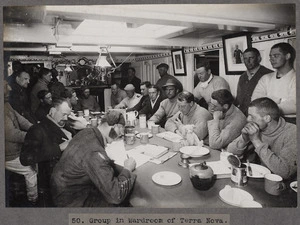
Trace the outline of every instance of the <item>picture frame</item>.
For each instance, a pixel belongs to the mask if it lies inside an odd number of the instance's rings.
[[[244,66],[242,54],[247,48],[251,47],[251,37],[250,33],[239,33],[237,34],[232,34],[223,36],[222,38],[224,57],[224,61],[226,73],[228,75],[238,75],[243,73],[246,69],[245,64]]]
[[[171,50],[171,54],[173,66],[174,75],[177,76],[186,76],[186,64],[184,52],[184,48],[180,49],[175,49]]]

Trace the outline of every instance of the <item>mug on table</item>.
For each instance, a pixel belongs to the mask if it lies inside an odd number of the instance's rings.
[[[264,177],[264,187],[266,192],[272,195],[280,195],[282,191],[284,191],[286,187],[284,183],[283,182],[283,178],[281,176],[274,174],[266,174]]]

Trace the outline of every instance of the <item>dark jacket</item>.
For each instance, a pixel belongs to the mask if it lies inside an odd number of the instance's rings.
[[[147,121],[149,119],[155,114],[159,107],[161,102],[165,99],[164,96],[163,96],[160,94],[156,102],[153,107],[152,109],[150,97],[147,101],[148,109],[150,109],[146,112],[148,113],[143,113],[146,114]]]
[[[24,117],[32,123],[34,124],[36,123],[36,119],[30,108],[30,103],[28,95],[27,90],[19,85],[18,83],[14,82],[13,83],[11,86],[12,90],[10,91],[9,100],[10,105],[14,108],[13,109],[17,111],[20,115]]]
[[[120,88],[123,89],[124,89],[124,87],[128,84],[132,84],[135,88],[135,92],[140,94],[141,92],[140,87],[141,81],[142,80],[137,77],[135,75],[134,78],[130,81],[127,79],[121,81],[121,83]]]
[[[25,139],[24,144],[21,151],[20,158],[21,164],[25,166],[38,164],[38,185],[39,189],[50,189],[50,177],[53,169],[55,165],[58,161],[62,154],[59,145],[64,142],[63,138],[68,139],[61,129],[53,122],[46,117],[39,123],[33,126],[29,129],[26,135]]]
[[[249,106],[253,92],[258,82],[261,78],[263,76],[266,74],[273,72],[273,71],[261,65],[259,69],[250,80],[248,79],[247,72],[245,72],[240,76],[237,88],[237,96],[235,101],[235,105],[246,115],[247,115],[248,106]]]
[[[58,207],[88,207],[113,206],[113,204],[118,204],[124,201],[132,189],[136,176],[128,170],[123,168],[119,172],[108,157],[105,151],[105,146],[103,138],[100,132],[97,128],[88,128],[81,131],[73,137],[68,146],[64,151],[62,157],[55,167],[51,179],[51,190],[54,202]]]
[[[42,102],[41,102],[35,113],[35,114],[37,121],[41,121],[42,120],[46,117],[50,110],[52,106],[44,103]]]
[[[145,114],[145,107],[147,107],[147,102],[149,99],[149,95],[145,96],[142,96],[141,100],[133,107],[126,110],[127,112],[132,111],[138,111],[140,115],[141,114]],[[142,113],[139,112],[142,111]]]

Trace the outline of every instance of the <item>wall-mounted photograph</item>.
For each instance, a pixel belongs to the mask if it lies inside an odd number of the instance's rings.
[[[181,49],[171,50],[172,59],[173,65],[174,75],[177,76],[186,76],[186,64],[184,54],[184,50],[183,48]]]
[[[246,68],[243,61],[243,56],[242,54],[244,50],[250,47],[251,47],[251,37],[249,33],[245,34],[239,34],[227,35],[222,37],[224,56],[224,60],[225,64],[226,74],[231,75],[235,75],[243,73],[246,69]]]

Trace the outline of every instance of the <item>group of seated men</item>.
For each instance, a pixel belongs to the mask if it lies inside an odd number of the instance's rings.
[[[258,50],[254,48],[246,49],[243,54],[244,60],[247,70],[240,78],[235,99],[231,93],[228,83],[221,77],[212,75],[209,64],[205,62],[197,65],[196,73],[200,81],[192,93],[184,90],[180,82],[174,77],[168,74],[168,64],[159,64],[158,69],[161,77],[155,86],[143,81],[140,86],[142,96],[136,93],[134,84],[127,84],[124,89],[126,97],[116,102],[113,108],[126,108],[127,111],[134,110],[146,115],[148,120],[160,125],[167,130],[186,137],[187,129],[213,149],[224,149],[237,155],[243,159],[262,164],[285,179],[291,179],[296,175],[297,167],[296,128],[295,124],[296,108],[295,70],[292,68],[295,57],[295,49],[287,43],[279,43],[272,47],[270,53],[270,60],[275,72],[271,72],[260,64],[260,55]],[[118,167],[110,160],[105,151],[105,146],[123,135],[124,131],[120,121],[120,115],[115,111],[109,111],[101,121],[98,127],[86,128],[86,121],[82,118],[73,116],[71,112],[73,106],[67,98],[57,98],[52,104],[49,111],[44,120],[33,126],[6,102],[5,106],[6,138],[6,168],[23,174],[26,179],[29,201],[35,201],[43,199],[47,206],[74,207],[109,206],[122,204],[126,206],[126,200],[134,184],[136,175],[132,172],[135,168],[135,161],[131,158],[125,160],[123,169]],[[112,94],[123,91],[115,84],[112,88]],[[7,84],[5,97],[9,98],[9,86]],[[35,168],[38,164],[38,179]],[[203,99],[206,104],[200,103]]]

